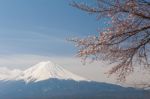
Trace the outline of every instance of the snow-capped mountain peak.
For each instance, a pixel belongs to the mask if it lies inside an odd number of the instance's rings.
[[[50,61],[45,61],[47,62],[41,62],[26,70],[22,72],[20,76],[16,79],[20,79],[23,80],[27,82],[35,81],[35,82],[48,79],[52,78],[63,79],[69,79],[78,81],[82,80],[86,80],[85,79],[70,72],[66,70],[60,66]]]

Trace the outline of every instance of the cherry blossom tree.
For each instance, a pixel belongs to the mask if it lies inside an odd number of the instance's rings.
[[[144,68],[142,69],[150,69],[150,2],[147,0],[95,0],[96,5],[94,6],[90,6],[86,4],[74,2],[71,3],[72,6],[89,13],[94,14],[96,15],[98,19],[105,18],[109,20],[111,25],[102,31],[99,32],[97,36],[89,36],[86,38],[75,38],[71,39],[76,45],[78,49],[77,56],[82,57],[84,61],[85,59],[90,58],[93,60],[102,60],[107,61],[114,64],[113,68],[109,71],[109,74],[114,74],[114,73],[118,74],[118,80],[125,80],[127,75],[133,72],[135,67],[140,66]]]

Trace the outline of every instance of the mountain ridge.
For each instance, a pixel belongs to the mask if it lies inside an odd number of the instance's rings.
[[[45,62],[41,62],[23,71],[19,71],[19,69],[17,73],[13,71],[15,71],[16,70],[12,70],[12,71],[8,69],[5,69],[4,73],[5,75],[0,77],[1,78],[0,80],[23,80],[28,83],[31,82],[37,82],[42,80],[51,79],[49,78],[65,79],[69,79],[77,81],[87,80],[86,79],[75,74],[63,68],[57,64],[50,61],[43,61]],[[14,75],[16,76],[11,76]]]
[[[4,83],[0,81],[0,99],[148,99],[149,96],[148,91],[132,88],[128,88],[117,85],[105,83],[102,83],[93,81],[87,82],[89,81],[80,81],[80,82],[73,80],[68,80],[52,78],[53,79],[44,80],[36,82],[26,83],[23,81],[9,81]]]

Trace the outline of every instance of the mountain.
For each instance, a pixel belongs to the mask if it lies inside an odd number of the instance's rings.
[[[87,80],[84,78],[76,75],[70,72],[58,65],[49,61],[45,62],[41,62],[23,71],[17,70],[12,70],[12,71],[6,68],[2,68],[2,70],[0,70],[0,99],[149,99],[150,95],[150,91],[146,90],[131,88],[124,87],[117,85],[92,81]]]
[[[85,78],[78,76],[68,71],[60,66],[56,64],[51,62],[52,61],[49,61],[45,62],[41,62],[38,64],[22,72],[16,79],[21,80],[23,80],[27,82],[35,81],[35,82],[39,81],[53,78],[62,79],[68,79],[77,81],[84,80],[85,80]]]
[[[68,80],[52,78],[46,80],[35,82],[25,83],[25,82],[20,80],[16,81],[6,81],[4,82],[0,81],[0,99],[149,99],[150,96],[149,91],[145,90],[131,88],[127,88],[116,85],[104,83],[102,83],[91,81],[82,81]]]
[[[19,70],[16,69],[12,70],[9,69],[4,67],[0,68],[0,80],[6,80],[4,81],[15,80],[22,80],[28,83],[31,82],[35,82],[44,80],[53,78],[62,79],[66,79],[66,80],[68,79],[77,81],[86,80],[85,78],[79,76],[72,73],[58,65],[50,61],[45,61],[47,62],[41,62],[23,71]]]

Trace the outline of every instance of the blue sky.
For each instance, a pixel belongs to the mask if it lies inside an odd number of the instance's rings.
[[[104,24],[97,21],[95,17],[95,16],[87,14],[87,13],[73,7],[68,4],[72,2],[69,0],[1,0],[0,3],[0,14],[1,12],[0,21],[0,54],[30,54],[43,55],[50,56],[48,55],[61,56],[71,55],[75,54],[75,50],[74,52],[75,47],[71,43],[66,41],[66,38],[77,37],[81,37],[86,36],[90,34],[94,35],[98,33],[97,32],[98,28],[100,28],[104,26]]]
[[[67,38],[76,37],[85,37],[89,35],[98,35],[97,30],[102,29],[105,25],[104,20],[97,21],[95,16],[82,11],[69,5],[73,0],[0,0],[0,67],[16,68],[25,69],[41,61],[51,60],[80,75],[96,80],[101,79],[99,76],[101,68],[100,67],[101,63],[86,64],[86,66],[82,66],[81,60],[79,58],[75,58],[76,49],[72,43],[66,41]],[[92,0],[83,0],[91,4],[92,4]],[[80,2],[84,2],[80,0],[76,0]]]

